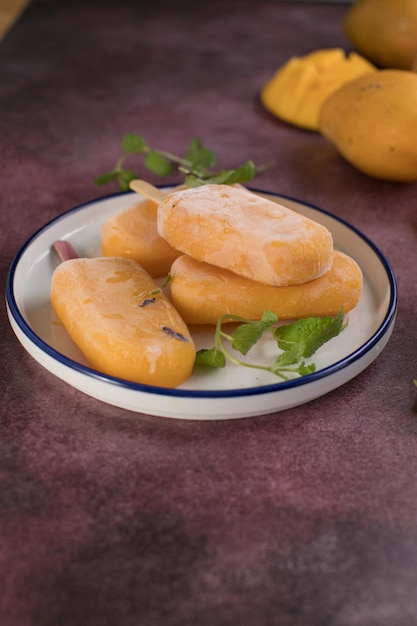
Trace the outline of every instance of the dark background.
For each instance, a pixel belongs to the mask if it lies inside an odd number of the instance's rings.
[[[273,160],[275,165],[260,175],[255,185],[320,206],[350,222],[378,245],[395,271],[399,293],[397,324],[386,348],[363,374],[320,399],[286,412],[244,420],[213,422],[173,420],[126,412],[85,396],[40,367],[20,346],[8,324],[5,307],[1,308],[0,431],[0,623],[5,626],[360,626],[410,626],[417,623],[417,486],[417,429],[413,380],[417,376],[416,281],[416,184],[396,184],[370,179],[347,164],[321,136],[279,122],[260,107],[259,89],[289,57],[328,47],[350,48],[341,26],[346,7],[340,4],[233,1],[211,2],[169,1],[37,2],[33,2],[0,44],[0,279],[4,290],[9,266],[18,249],[37,228],[76,205],[116,189],[94,187],[94,178],[114,165],[123,133],[134,131],[144,134],[151,145],[182,153],[192,136],[199,135],[218,155],[220,167],[232,167],[250,158],[258,164]]]

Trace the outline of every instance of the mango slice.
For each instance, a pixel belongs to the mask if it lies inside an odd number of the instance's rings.
[[[376,178],[399,182],[411,182],[417,180],[417,74],[410,71],[400,70],[380,70],[370,75],[365,76],[349,83],[329,97],[323,106],[320,118],[320,130],[323,136],[329,140],[346,160],[363,173]]]
[[[318,277],[327,271],[332,264],[333,242],[330,231],[320,224],[274,201],[245,189],[226,185],[207,184],[199,187],[173,192],[162,200],[158,208],[158,232],[175,248],[198,260],[227,269],[247,278],[277,286],[303,283]]]
[[[195,260],[185,255],[178,258],[171,267],[171,300],[187,324],[215,324],[221,315],[230,314],[237,315],[252,320],[260,319],[265,309],[273,310],[280,319],[288,319],[313,316],[336,315],[342,306],[346,313],[358,304],[362,291],[362,272],[357,263],[347,255],[334,250],[332,267],[324,276],[302,285],[283,287],[278,287],[257,283],[228,271]]]
[[[91,367],[102,373],[138,383],[167,387],[177,387],[192,374],[195,358],[195,347],[188,329],[178,313],[147,272],[131,259],[101,257],[88,259],[72,259],[60,264],[53,272],[51,288],[51,303],[57,315],[71,338],[84,354]]]
[[[158,234],[157,227],[157,203],[147,199],[137,203],[109,217],[104,223],[101,229],[101,247],[103,256],[131,258],[138,262],[152,277],[162,276],[167,274],[172,263],[181,253],[173,248],[169,243]]]
[[[344,84],[360,76],[374,72],[376,68],[368,61],[355,53],[351,53],[347,56],[341,48],[317,50],[303,57],[293,57],[277,71],[271,80],[267,82],[261,91],[260,96],[261,101],[265,108],[278,117],[287,122],[303,128],[315,131],[319,130],[319,114],[323,103],[328,96]]]

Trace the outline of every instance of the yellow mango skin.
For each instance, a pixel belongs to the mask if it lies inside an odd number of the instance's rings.
[[[268,309],[276,313],[280,319],[289,319],[314,316],[336,315],[342,306],[346,313],[358,304],[362,291],[362,272],[357,263],[342,252],[334,251],[332,267],[325,275],[302,285],[283,287],[276,287],[259,283],[236,275],[228,271],[193,259],[186,255],[179,257],[173,264],[171,271],[171,300],[187,324],[215,324],[222,315],[229,314],[236,315],[252,320],[260,319],[264,311]]]
[[[319,115],[321,107],[327,97],[345,83],[365,74],[369,74],[377,70],[372,64],[355,53],[347,56],[341,48],[317,50],[304,57],[293,57],[275,73],[273,77],[262,89],[260,95],[261,102],[270,112],[288,123],[313,131],[319,131]]]
[[[410,69],[413,61],[417,54],[417,2],[413,0],[358,0],[348,9],[343,22],[343,27],[346,35],[357,50],[368,59],[380,68]]]
[[[417,74],[409,71],[399,70],[380,70],[373,74],[352,81],[330,96],[324,104],[320,116],[320,130],[323,136],[333,143],[342,156],[355,167],[367,175],[380,179],[399,182],[411,182],[417,180]]]
[[[172,263],[181,253],[173,248],[169,243],[158,234],[157,227],[157,203],[147,199],[137,203],[109,217],[104,223],[101,229],[101,247],[103,256],[110,257],[121,257],[134,259],[153,277],[163,276],[167,274]]]
[[[191,375],[195,360],[195,347],[188,329],[178,313],[147,272],[131,259],[101,257],[88,259],[73,259],[62,263],[53,271],[51,287],[51,304],[70,337],[83,353],[91,367],[102,373],[138,383],[171,388],[179,385]],[[181,335],[177,338],[169,331],[164,331],[163,327]]]

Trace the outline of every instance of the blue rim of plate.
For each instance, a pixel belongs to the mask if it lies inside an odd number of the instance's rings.
[[[35,232],[21,247],[13,259],[7,276],[6,293],[6,303],[15,322],[27,338],[41,350],[63,365],[87,376],[128,390],[157,395],[191,398],[212,398],[240,397],[273,393],[303,386],[328,377],[345,368],[362,358],[382,339],[391,326],[395,319],[397,308],[397,288],[395,276],[386,258],[375,244],[357,228],[338,216],[315,205],[287,195],[263,190],[251,187],[252,191],[281,198],[301,204],[327,216],[343,225],[353,232],[369,246],[377,256],[387,275],[390,288],[390,298],[386,313],[383,320],[378,328],[370,338],[356,350],[342,359],[311,374],[294,379],[260,386],[235,389],[213,390],[192,390],[151,386],[128,381],[101,373],[61,354],[37,335],[23,317],[16,302],[13,286],[14,278],[17,267],[21,258],[33,241],[54,224],[79,211],[86,209],[92,205],[125,195],[131,194],[131,192],[120,192],[106,195],[75,206],[49,221]],[[161,185],[160,188],[169,187],[173,185]]]

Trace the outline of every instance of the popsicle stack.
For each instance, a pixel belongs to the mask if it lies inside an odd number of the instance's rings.
[[[332,235],[326,227],[276,202],[241,187],[218,185],[206,185],[197,188],[172,192],[160,202],[157,214],[157,227],[159,234],[175,248],[185,253],[174,261],[171,267],[171,298],[174,305],[187,324],[215,324],[221,315],[231,314],[258,320],[267,307],[283,319],[337,314],[342,306],[346,313],[358,303],[362,289],[362,273],[357,263],[345,254],[334,250]]]
[[[190,189],[178,188],[166,194],[142,181],[134,181],[131,187],[150,197],[108,219],[102,227],[101,238],[103,257],[94,259],[71,259],[57,267],[52,276],[51,302],[59,318],[92,367],[106,374],[145,384],[174,387],[186,380],[193,370],[195,351],[193,340],[187,325],[216,323],[226,313],[250,319],[259,319],[267,308],[283,319],[337,314],[342,306],[346,313],[358,304],[362,289],[362,273],[357,263],[344,253],[334,250],[332,235],[324,226],[274,201],[239,186],[210,184]],[[153,278],[170,272],[170,300],[157,285]]]

